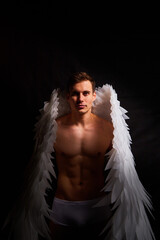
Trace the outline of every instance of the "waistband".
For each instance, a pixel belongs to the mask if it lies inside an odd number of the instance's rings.
[[[74,201],[66,200],[55,197],[54,198],[54,202],[61,204],[70,205],[82,205],[80,206],[85,205],[87,206],[96,204],[104,198],[104,196],[102,197],[100,197],[92,199],[79,201]]]

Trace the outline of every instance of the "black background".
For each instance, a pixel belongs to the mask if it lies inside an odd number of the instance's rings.
[[[0,54],[1,72],[1,169],[1,225],[12,206],[19,192],[23,178],[24,170],[30,158],[33,149],[34,125],[39,114],[39,109],[43,107],[44,101],[48,101],[52,90],[57,87],[64,88],[67,78],[72,71],[86,71],[94,77],[99,87],[108,82],[116,91],[122,107],[127,108],[129,118],[128,123],[133,143],[131,147],[135,158],[136,168],[140,179],[145,188],[150,194],[154,209],[153,214],[155,218],[150,220],[157,239],[160,239],[160,205],[159,189],[160,177],[159,171],[160,147],[159,143],[160,125],[159,87],[160,71],[160,34],[157,24],[159,20],[156,11],[156,6],[145,6],[141,7],[136,5],[126,6],[109,5],[80,3],[72,4],[60,2],[58,7],[51,1],[44,1],[46,3],[5,5],[1,6]]]

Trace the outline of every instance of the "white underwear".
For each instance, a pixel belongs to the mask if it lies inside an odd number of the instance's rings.
[[[50,216],[50,218],[54,223],[59,224],[65,226],[81,226],[93,224],[104,221],[107,221],[110,215],[110,208],[105,205],[106,206],[94,206],[103,198],[98,198],[90,200],[84,201],[73,201],[63,200],[55,197],[53,201],[52,210]]]

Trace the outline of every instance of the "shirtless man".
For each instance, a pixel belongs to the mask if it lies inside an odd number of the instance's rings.
[[[92,208],[105,193],[101,190],[104,186],[104,182],[105,178],[104,173],[104,168],[105,164],[104,157],[105,153],[109,151],[112,147],[113,131],[113,127],[110,122],[97,116],[91,112],[92,104],[96,97],[95,88],[95,83],[90,76],[82,72],[73,75],[69,87],[67,98],[71,109],[70,113],[57,119],[58,128],[56,141],[54,145],[56,156],[56,160],[58,171],[57,187],[52,209],[53,211],[53,221],[50,222],[50,228],[53,239],[66,239],[67,234],[71,238],[76,239],[88,236],[91,239],[100,239],[98,236],[100,232],[105,224],[107,218],[104,208]]]

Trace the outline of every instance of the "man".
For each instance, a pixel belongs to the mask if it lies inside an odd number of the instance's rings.
[[[61,91],[57,90],[53,91],[49,102],[45,102],[44,107],[41,111],[41,116],[35,127],[36,132],[35,137],[36,141],[33,156],[30,162],[27,181],[22,196],[10,215],[8,219],[11,223],[11,232],[14,236],[13,240],[39,240],[39,236],[45,237],[45,240],[68,239],[123,240],[154,240],[155,238],[146,211],[152,207],[149,197],[139,179],[134,164],[134,158],[130,147],[131,139],[125,119],[127,119],[126,110],[121,107],[114,89],[110,85],[106,84],[101,87],[95,89],[95,83],[89,75],[83,72],[71,75],[66,99]],[[47,199],[49,188],[54,191],[51,209]],[[52,182],[51,175],[56,180]],[[55,160],[54,157],[53,152],[55,152]],[[56,186],[52,183],[56,182]]]
[[[100,197],[104,196],[105,192],[101,191],[105,183],[104,169],[105,165],[104,156],[112,147],[113,127],[109,121],[99,117],[92,113],[92,105],[96,97],[95,88],[95,83],[88,74],[82,72],[72,75],[67,95],[67,99],[69,103],[71,111],[70,113],[57,119],[58,128],[56,141],[54,145],[56,156],[56,161],[58,169],[57,189],[55,195],[55,199],[53,203],[53,220],[50,225],[53,236],[61,235],[61,239],[65,239],[66,233],[72,236],[75,229],[80,229],[82,238],[88,233],[93,240],[93,235],[97,240],[100,233],[100,225],[101,227],[101,232],[105,222],[108,218],[100,206],[99,209],[93,207]],[[74,236],[73,239],[74,239],[79,236]]]

